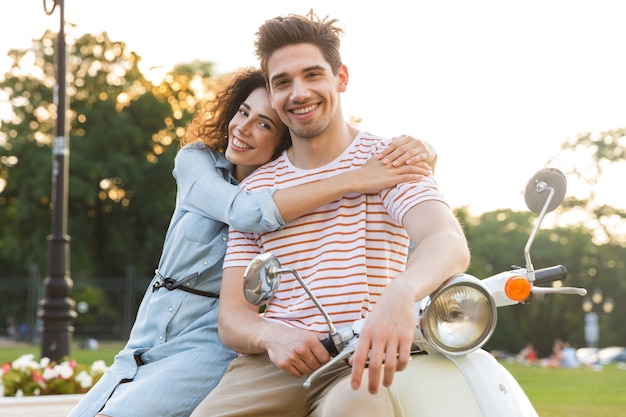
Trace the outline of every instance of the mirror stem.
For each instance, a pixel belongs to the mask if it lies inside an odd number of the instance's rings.
[[[535,223],[535,225],[530,235],[524,250],[524,254],[526,263],[526,268],[528,275],[528,279],[532,284],[535,280],[534,267],[533,267],[530,256],[530,248],[534,240],[536,234],[546,213],[552,199],[555,193],[555,189],[551,187],[548,187],[546,182],[541,181],[536,184],[536,191],[540,193],[548,190],[549,194]]]
[[[280,268],[279,272],[288,272],[292,274],[296,278],[300,284],[304,289],[311,299],[323,316],[327,323],[331,336],[332,336],[338,333],[332,322],[329,316],[316,297],[304,281],[296,270],[292,268]]]

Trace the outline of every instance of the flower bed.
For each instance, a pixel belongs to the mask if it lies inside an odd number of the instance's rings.
[[[19,397],[64,394],[79,394],[86,393],[102,376],[107,368],[106,363],[101,360],[96,361],[90,366],[77,364],[75,360],[70,360],[57,363],[51,361],[47,358],[42,358],[39,362],[35,361],[33,354],[26,354],[11,362],[4,363],[0,371],[1,378],[0,385],[0,396],[9,397]]]

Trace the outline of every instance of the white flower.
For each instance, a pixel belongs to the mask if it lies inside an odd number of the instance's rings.
[[[55,370],[60,377],[64,379],[68,379],[72,377],[74,373],[74,369],[70,366],[69,362],[65,361],[67,362],[63,362],[60,364],[55,366]]]
[[[57,377],[57,373],[55,370],[55,369],[47,367],[44,370],[42,373],[42,377],[47,381],[53,379]]]
[[[95,360],[91,366],[91,371],[95,373],[103,373],[108,369],[106,364],[104,360]]]
[[[50,362],[50,359],[46,357],[42,357],[39,363],[40,368],[42,369],[47,367]]]
[[[78,382],[83,389],[89,388],[92,384],[93,383],[93,379],[87,372],[83,371],[81,371],[75,378],[76,382]]]
[[[34,361],[34,354],[26,354],[19,357],[19,358],[12,362],[12,367],[20,371],[25,372],[34,369],[39,369],[39,364]]]

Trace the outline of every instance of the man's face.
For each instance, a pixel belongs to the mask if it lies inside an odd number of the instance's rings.
[[[313,138],[323,133],[336,115],[340,115],[339,108],[339,92],[345,91],[345,87],[347,83],[347,73],[344,66],[336,77],[333,73],[330,66],[323,56],[318,47],[307,43],[285,46],[274,52],[268,61],[267,66],[272,105],[281,119],[291,130],[293,138]]]

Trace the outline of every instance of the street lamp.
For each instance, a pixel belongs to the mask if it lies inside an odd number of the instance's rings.
[[[77,314],[73,309],[75,302],[68,296],[73,285],[69,269],[69,246],[70,238],[67,232],[67,210],[69,169],[65,159],[69,154],[69,141],[66,129],[67,96],[66,87],[66,51],[64,25],[64,0],[53,0],[53,5],[49,11],[44,0],[44,9],[47,15],[51,15],[58,5],[60,16],[60,26],[57,38],[57,83],[55,91],[55,99],[57,111],[56,130],[53,146],[52,185],[52,234],[48,237],[49,247],[47,275],[44,280],[45,294],[40,303],[41,309],[39,315],[42,320],[41,356],[56,361],[70,355],[70,343],[73,330],[72,323]]]
[[[585,297],[583,300],[582,308],[585,313],[584,322],[585,320],[584,335],[588,346],[593,347],[597,347],[597,343],[600,335],[599,322],[599,314],[593,310],[601,307],[601,311],[607,314],[612,313],[614,306],[614,300],[609,297],[604,299],[602,291],[599,289],[594,289],[589,297]]]

